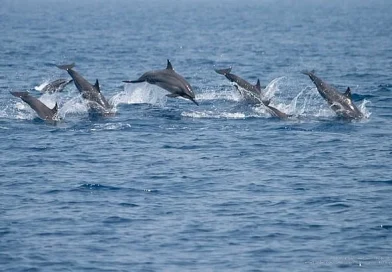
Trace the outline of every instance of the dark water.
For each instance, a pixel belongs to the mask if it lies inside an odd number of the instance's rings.
[[[106,1],[2,0],[0,7],[0,170],[0,271],[355,271],[392,271],[392,176],[391,110],[392,96],[392,2],[379,0],[367,1],[348,0],[316,1],[214,1]],[[53,65],[76,62],[76,70],[93,83],[98,77],[103,92],[115,107],[115,117],[89,119],[84,103],[73,85],[60,94],[43,94],[40,99],[49,106],[59,103],[61,121],[55,126],[41,122],[26,104],[8,93],[12,90],[30,90],[35,97],[47,82],[68,75]],[[367,118],[357,122],[345,122],[337,119],[308,78],[299,72],[305,69],[314,69],[320,77],[344,90],[350,85],[356,103]],[[144,71],[165,68],[167,59],[171,60],[175,70],[191,82],[200,107],[187,100],[166,98],[167,92],[149,84],[123,85],[122,80],[137,79]],[[233,67],[233,72],[255,84],[258,77],[267,88],[272,105],[296,117],[285,121],[272,118],[262,108],[246,105],[229,82],[212,69]]]

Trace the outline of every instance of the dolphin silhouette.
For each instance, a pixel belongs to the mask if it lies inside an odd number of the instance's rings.
[[[41,101],[34,97],[29,94],[29,92],[23,91],[13,91],[15,92],[10,92],[13,96],[21,98],[24,102],[28,104],[38,115],[41,119],[46,120],[55,120],[57,112],[58,112],[58,104],[56,103],[53,109],[51,109],[41,102]]]
[[[363,113],[356,107],[352,100],[351,89],[348,87],[344,94],[340,93],[336,88],[328,84],[314,74],[314,71],[302,71],[302,73],[309,76],[312,81],[316,86],[318,91],[322,97],[326,100],[331,109],[334,110],[337,115],[338,116],[345,119],[360,119],[364,117]]]
[[[64,88],[74,80],[71,79],[57,79],[47,84],[41,91],[42,92],[49,92],[47,93],[59,92],[63,91]]]
[[[129,83],[136,83],[147,82],[158,86],[170,92],[167,96],[172,98],[179,97],[179,96],[190,100],[197,105],[199,105],[195,99],[195,95],[190,84],[180,75],[175,72],[169,60],[167,60],[167,65],[166,69],[145,72],[140,78],[136,80],[124,81],[122,82]]]
[[[107,115],[112,108],[112,107],[108,102],[101,92],[99,84],[98,79],[96,81],[94,85],[91,84],[77,72],[73,70],[75,64],[74,63],[67,65],[56,65],[60,69],[66,70],[73,80],[75,85],[81,94],[84,99],[88,101],[89,111],[91,113],[98,113],[102,114]]]
[[[223,75],[230,81],[235,83],[235,85],[236,89],[240,92],[241,96],[248,102],[254,104],[258,104],[262,103],[263,95],[261,91],[261,88],[260,81],[258,78],[256,85],[253,85],[247,81],[236,75],[231,73],[232,67],[225,69],[215,69],[215,71],[219,74]]]

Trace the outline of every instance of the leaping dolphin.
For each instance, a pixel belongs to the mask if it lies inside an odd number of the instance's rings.
[[[328,84],[314,74],[314,71],[303,71],[302,73],[309,76],[310,78],[316,86],[318,91],[322,97],[326,100],[332,110],[334,110],[337,115],[342,118],[347,119],[359,119],[364,117],[363,113],[356,107],[352,100],[352,97],[350,87],[348,87],[344,94],[340,93],[336,88]]]
[[[241,96],[247,101],[253,104],[259,104],[262,102],[263,96],[261,89],[260,81],[258,78],[256,85],[253,85],[247,81],[236,75],[231,73],[232,67],[225,69],[215,69],[215,71],[219,74],[223,75],[230,81],[235,83],[235,85],[236,89],[240,92]]]
[[[58,111],[58,107],[57,102],[55,105],[53,109],[51,109],[41,102],[41,101],[34,97],[29,94],[29,92],[23,91],[17,91],[13,92],[9,92],[13,95],[20,98],[30,106],[38,115],[41,119],[46,120],[52,120],[52,121],[56,119],[56,115]]]
[[[88,101],[89,111],[91,113],[110,114],[109,112],[112,108],[112,107],[105,98],[101,92],[99,85],[98,78],[93,86],[84,78],[78,73],[72,69],[76,65],[73,63],[69,65],[58,65],[57,67],[60,69],[66,70],[73,80],[75,85],[81,94],[84,99]]]
[[[270,100],[265,101],[264,99],[262,102],[267,109],[270,114],[274,117],[276,117],[282,119],[286,119],[290,117],[292,117],[292,115],[287,114],[283,112],[272,106],[270,106]]]
[[[71,79],[57,79],[47,84],[41,91],[42,92],[49,92],[47,93],[59,92],[63,91],[64,88],[74,80]]]
[[[179,97],[179,96],[190,100],[197,105],[199,105],[195,99],[195,95],[190,84],[180,75],[175,72],[169,60],[167,60],[167,65],[166,69],[145,72],[140,78],[136,80],[124,81],[122,82],[129,83],[137,83],[146,82],[157,85],[162,88],[170,92],[167,96],[172,98]]]

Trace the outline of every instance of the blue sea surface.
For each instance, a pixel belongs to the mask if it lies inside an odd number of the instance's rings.
[[[275,0],[130,0],[107,1],[101,0],[1,0],[0,8],[0,271],[363,271],[392,271],[392,1],[376,0]],[[69,78],[68,74],[54,65],[76,63],[75,70],[93,84],[98,79],[103,93],[114,107],[115,116],[90,119],[84,102],[73,83],[60,93],[50,94],[39,92],[49,81],[62,77]],[[367,118],[350,122],[337,119],[312,82],[301,71],[314,69],[317,75],[343,92],[350,85],[355,103]],[[188,100],[166,97],[167,91],[148,83],[124,84],[122,80],[135,80],[146,71],[165,68],[168,58],[178,73],[185,77],[193,87],[199,107]],[[213,69],[228,68],[254,85],[259,77],[273,106],[293,116],[287,120],[274,119],[263,107],[248,105],[229,81]],[[41,121],[29,106],[8,92],[17,90],[28,91],[51,108],[58,102],[61,121],[54,125]]]

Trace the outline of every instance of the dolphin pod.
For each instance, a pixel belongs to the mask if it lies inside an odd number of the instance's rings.
[[[363,113],[357,108],[353,102],[350,88],[348,87],[344,94],[340,93],[336,88],[328,84],[324,81],[315,75],[313,71],[303,71],[302,73],[309,76],[312,81],[316,86],[319,93],[327,102],[330,107],[337,115],[339,117],[350,120],[351,119],[360,119],[364,117]]]
[[[150,71],[146,72],[140,77],[137,80],[125,81],[122,82],[129,83],[136,83],[147,82],[151,84],[154,84],[170,92],[167,96],[173,98],[178,97],[182,97],[190,100],[194,103],[199,106],[198,102],[195,99],[195,95],[190,84],[180,75],[174,71],[173,67],[169,60],[167,60],[167,65],[166,69]]]
[[[96,114],[104,116],[112,115],[111,111],[112,107],[101,92],[98,80],[92,85],[78,73],[74,70],[75,63],[65,65],[55,65],[60,69],[67,71],[72,80],[59,79],[52,82],[45,86],[42,92],[52,92],[61,91],[65,86],[73,81],[76,87],[83,97],[87,102],[89,114]],[[122,82],[129,83],[138,83],[145,82],[156,85],[171,93],[166,95],[173,98],[180,97],[190,100],[194,103],[199,106],[199,104],[195,99],[195,95],[190,84],[182,76],[175,72],[169,59],[167,62],[167,68],[160,70],[147,71],[135,80],[127,80]],[[334,87],[330,85],[314,74],[314,71],[302,71],[302,73],[308,76],[316,86],[319,93],[327,102],[331,109],[335,112],[338,117],[348,120],[361,119],[364,115],[353,102],[350,88],[348,87],[345,93],[341,93]],[[261,87],[259,78],[255,85],[236,75],[231,73],[232,67],[225,69],[216,69],[215,72],[224,76],[230,81],[234,83],[234,85],[246,102],[250,104],[262,105],[274,117],[284,119],[291,117],[291,115],[285,113],[270,105],[271,99],[266,99]],[[27,92],[14,91],[10,94],[20,98],[32,108],[42,120],[53,121],[57,120],[58,104],[52,110],[44,104],[38,99],[32,96]]]

